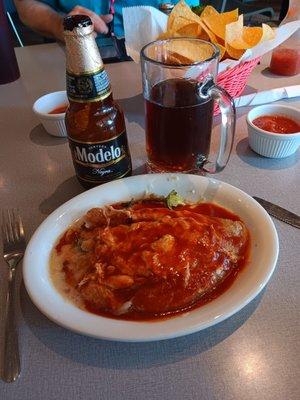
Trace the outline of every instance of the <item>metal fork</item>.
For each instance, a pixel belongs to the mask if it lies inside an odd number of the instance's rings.
[[[8,285],[6,299],[4,322],[4,346],[2,372],[2,379],[6,382],[12,382],[16,380],[20,373],[20,363],[18,339],[15,317],[15,284],[16,268],[19,262],[22,258],[24,254],[26,246],[23,224],[20,217],[15,210],[2,211],[2,230],[3,256],[8,266]]]

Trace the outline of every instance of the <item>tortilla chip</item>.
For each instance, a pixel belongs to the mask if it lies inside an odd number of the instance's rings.
[[[205,32],[209,38],[211,42],[216,43],[218,42],[216,35],[201,21],[201,23],[200,21],[201,27]]]
[[[263,23],[262,26],[263,34],[261,40],[261,42],[268,40],[271,40],[275,38],[276,34],[274,29],[268,25]]]
[[[179,35],[189,37],[199,37],[199,36],[201,33],[202,29],[200,25],[195,23],[190,24],[186,25],[185,26],[176,31]]]
[[[169,39],[171,36],[170,37],[171,33],[167,31],[168,32],[164,32],[160,34],[157,38],[157,40],[162,40]]]
[[[192,64],[194,61],[189,58],[185,56],[175,52],[169,51],[165,61],[166,62],[169,64],[176,65]]]
[[[275,34],[272,28],[265,24],[263,24],[263,27],[243,27],[243,16],[241,15],[237,21],[227,25],[226,28],[225,41],[232,47],[238,50],[248,49],[252,48],[261,42],[267,40],[274,38]]]
[[[190,61],[186,63],[191,63],[208,60],[213,54],[213,49],[207,44],[199,44],[197,41],[193,42],[189,42],[183,39],[182,41],[178,40],[170,43],[168,47],[168,53],[176,53],[175,57],[178,58],[177,59],[181,57],[190,60]]]
[[[162,33],[158,38],[162,40],[171,38],[184,37],[198,38],[215,44],[220,49],[220,59],[228,56],[234,59],[238,59],[244,54],[245,50],[253,47],[263,41],[273,39],[275,36],[274,30],[266,24],[262,24],[262,27],[243,27],[243,15],[238,16],[238,9],[229,12],[219,13],[213,6],[206,6],[202,12],[200,17],[194,13],[184,0],[181,0],[173,9],[168,19],[167,28],[167,32]],[[171,57],[174,63],[178,63],[186,64],[198,61],[205,58],[208,53],[205,47],[200,47],[199,53],[193,47],[187,48],[188,42],[180,42],[176,45],[186,47],[184,48],[175,48]],[[190,45],[195,47],[195,42]]]
[[[214,7],[210,6],[206,6],[202,12],[200,17],[203,18],[208,17],[212,15],[219,15],[219,13]]]
[[[263,31],[261,27],[243,27],[242,37],[249,47],[248,48],[254,47],[256,45],[261,41],[263,33]]]
[[[243,15],[240,15],[237,21],[231,23],[226,26],[225,33],[225,45],[229,44],[231,48],[232,47],[236,49],[244,49],[248,48],[248,44],[244,41],[243,36]]]
[[[240,59],[243,54],[244,54],[245,50],[241,49],[236,49],[233,47],[231,47],[227,42],[226,45],[226,51],[229,56],[229,58],[236,59],[236,60]]]
[[[200,19],[202,19],[202,20],[210,30],[211,31],[217,36],[222,39],[225,40],[225,31],[226,25],[236,21],[238,20],[238,9],[235,9],[235,10],[216,15],[210,15]]]
[[[189,21],[189,24],[193,22],[198,23],[199,23],[200,19],[200,17],[196,15],[184,1],[185,0],[181,0],[180,2],[176,4],[171,13],[169,16],[167,26],[167,31],[169,31],[174,30],[174,29],[173,25],[177,18],[184,18]]]

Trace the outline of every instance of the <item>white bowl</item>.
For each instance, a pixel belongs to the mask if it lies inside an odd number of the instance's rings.
[[[219,323],[237,312],[249,303],[265,287],[273,272],[278,258],[278,236],[272,220],[264,209],[251,197],[242,191],[226,183],[200,176],[184,174],[150,174],[121,179],[96,187],[77,196],[58,208],[41,224],[32,237],[26,249],[23,266],[23,275],[26,288],[34,304],[49,318],[58,324],[79,333],[99,338],[122,341],[149,341],[165,339],[189,334]],[[129,201],[133,198],[137,199],[151,193],[165,197],[171,190],[175,190],[188,201],[195,202],[202,198],[210,202],[214,202],[238,214],[249,229],[251,237],[251,253],[250,260],[229,289],[217,298],[203,306],[169,319],[146,322],[118,320],[102,317],[80,309],[63,297],[54,287],[49,276],[49,257],[57,238],[76,220],[91,208],[121,201]]]
[[[48,133],[54,136],[59,137],[66,137],[67,135],[65,124],[65,113],[55,114],[49,114],[52,110],[60,106],[68,103],[68,99],[65,91],[59,91],[51,93],[45,95],[36,100],[33,106],[33,110]]]
[[[279,115],[286,116],[296,121],[300,124],[300,111],[297,109],[292,107],[280,105],[264,105],[253,108],[248,114],[247,119],[249,144],[252,149],[257,153],[263,156],[271,158],[285,158],[295,153],[298,149],[300,145],[300,132],[297,133],[287,134],[272,133],[259,128],[252,123],[254,119],[264,115]]]

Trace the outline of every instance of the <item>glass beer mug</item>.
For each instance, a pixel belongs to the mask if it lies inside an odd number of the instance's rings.
[[[141,60],[143,87],[143,93],[145,101],[146,135],[146,144],[148,160],[148,169],[153,172],[188,172],[197,173],[206,172],[213,173],[221,171],[226,165],[229,159],[233,143],[235,128],[235,110],[233,100],[225,90],[215,84],[214,80],[217,73],[219,54],[218,48],[213,44],[199,39],[185,38],[175,38],[173,39],[159,40],[146,45],[141,52]],[[212,124],[215,101],[221,110],[221,133],[218,150],[214,161],[209,161],[212,130]],[[190,53],[198,61],[191,63],[188,57]]]

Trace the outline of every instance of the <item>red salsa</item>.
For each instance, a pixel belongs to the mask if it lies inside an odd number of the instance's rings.
[[[300,49],[284,48],[281,47],[273,51],[270,66],[270,71],[275,74],[286,76],[291,76],[300,73]]]
[[[49,112],[47,113],[50,114],[58,114],[65,113],[68,107],[68,105],[66,104],[62,104],[64,105],[61,105],[55,108]]]
[[[300,132],[300,124],[297,122],[285,116],[279,115],[267,115],[256,118],[252,122],[254,125],[261,129],[272,133],[287,134],[295,133]]]

